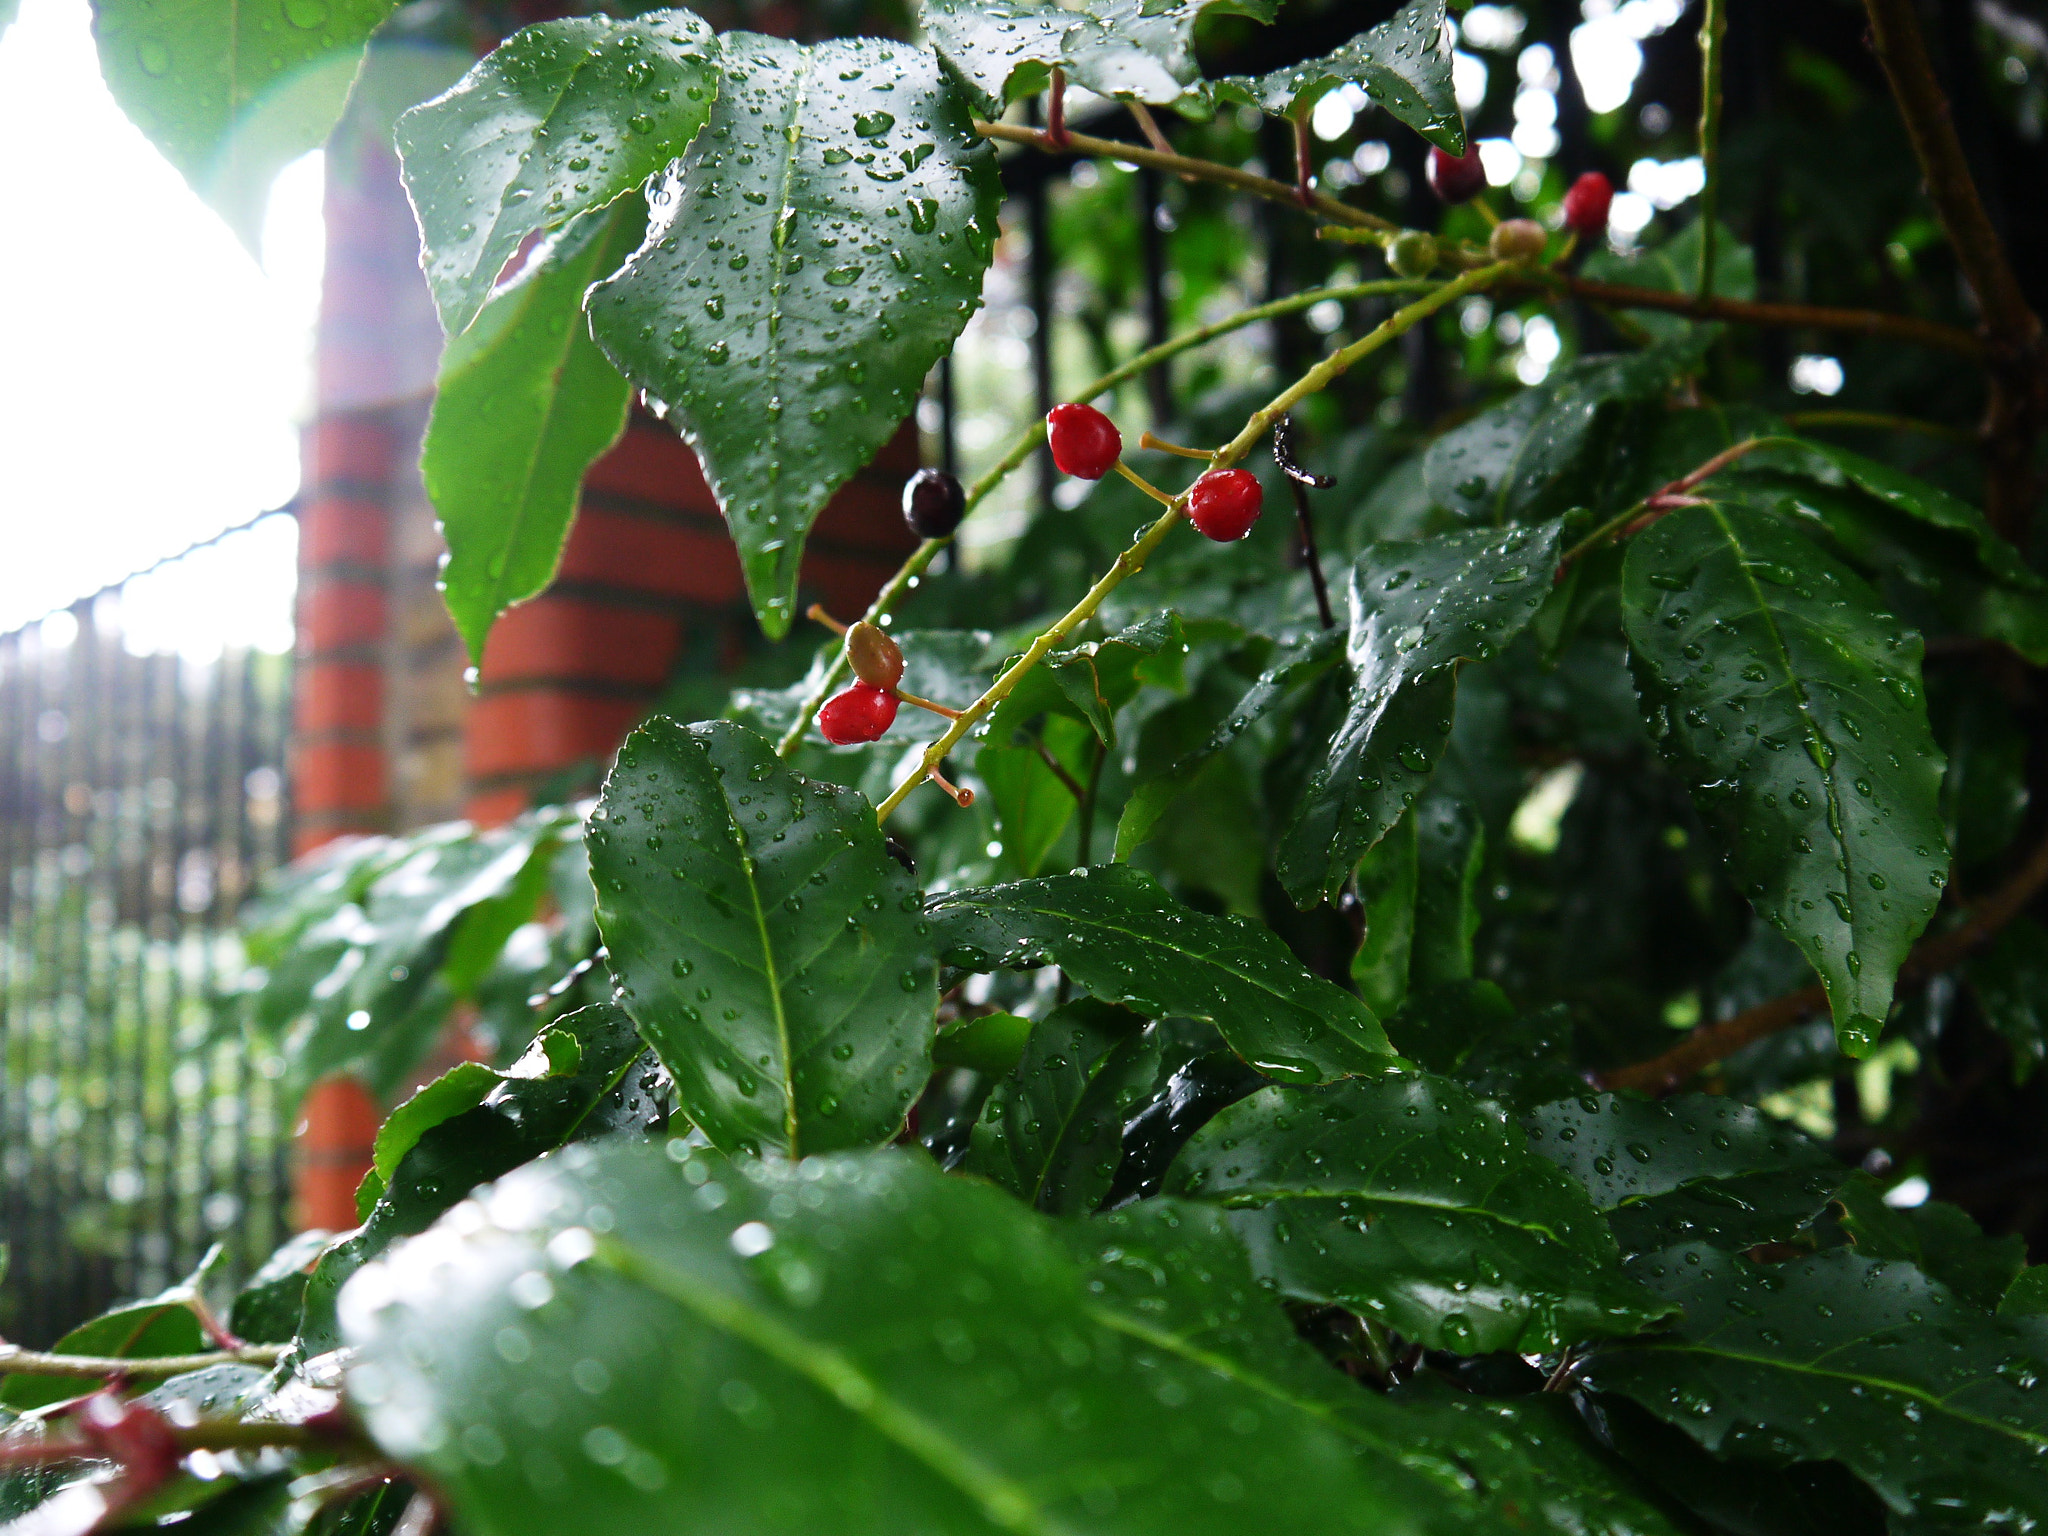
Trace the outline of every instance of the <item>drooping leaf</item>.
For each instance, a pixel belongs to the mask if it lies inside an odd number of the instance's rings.
[[[1433,989],[1469,979],[1473,975],[1475,938],[1480,918],[1477,904],[1478,884],[1485,857],[1485,831],[1470,804],[1440,793],[1430,793],[1409,812],[1415,824],[1416,876],[1409,982],[1419,989]]]
[[[727,721],[684,726],[657,716],[627,739],[586,837],[599,898],[598,921],[626,1007],[674,1077],[684,1110],[716,1145],[802,1153],[885,1142],[895,1131],[928,1076],[937,1002],[936,963],[911,878],[887,851],[868,803],[857,792],[804,779],[784,767],[767,741]]]
[[[1560,1004],[1520,1014],[1495,982],[1467,978],[1416,991],[1387,1026],[1398,1051],[1434,1073],[1454,1079],[1478,1094],[1514,1109],[1539,1104],[1584,1088],[1584,1078],[1572,1065],[1574,1032],[1569,1012]]]
[[[1014,1014],[997,1012],[963,1018],[941,1027],[934,1042],[933,1057],[936,1067],[964,1067],[989,1076],[1001,1078],[1017,1067],[1035,1026],[1032,1021]]]
[[[1487,1401],[1419,1379],[1386,1395],[1360,1384],[1330,1366],[1307,1346],[1274,1300],[1253,1282],[1248,1256],[1221,1212],[1196,1202],[1164,1197],[1058,1229],[1078,1260],[1090,1269],[1098,1315],[1113,1326],[1204,1364],[1266,1397],[1282,1411],[1300,1411],[1413,1473],[1416,1504],[1465,1529],[1537,1529],[1563,1536],[1645,1536],[1670,1530],[1669,1523],[1626,1470],[1600,1452],[1565,1403],[1556,1396]]]
[[[1937,803],[1943,761],[1928,727],[1919,674],[1921,639],[1885,614],[1866,585],[1796,534],[1752,511],[1707,505],[1671,514],[1632,542],[1623,570],[1623,617],[1650,731],[1686,782],[1745,895],[1812,963],[1828,993],[1839,1041],[1853,1055],[1869,1049],[1888,1014],[1898,966],[1937,904],[1949,856]]]
[[[1945,1202],[1931,1200],[1912,1208],[1894,1208],[1886,1203],[1880,1185],[1860,1171],[1849,1178],[1835,1196],[1843,1209],[1842,1226],[1859,1253],[1869,1258],[1907,1262],[1963,1300],[1988,1312],[1996,1309],[2026,1265],[2026,1242],[2017,1233],[1989,1238],[1964,1210]]]
[[[1269,72],[1256,80],[1238,75],[1213,83],[1216,96],[1253,105],[1275,116],[1304,118],[1326,92],[1353,83],[1393,116],[1453,156],[1466,153],[1465,127],[1452,82],[1452,39],[1445,0],[1409,0],[1397,14],[1319,58]]]
[[[643,1132],[662,1123],[660,1070],[624,1011],[602,1003],[565,1016],[547,1033],[565,1038],[551,1043],[546,1034],[530,1048],[527,1059],[534,1066],[563,1061],[564,1070],[505,1074],[477,1104],[426,1126],[424,1110],[413,1122],[418,1136],[397,1158],[362,1226],[325,1250],[305,1284],[301,1334],[310,1355],[339,1344],[334,1306],[342,1287],[360,1268],[401,1238],[422,1232],[471,1190],[569,1142],[621,1132]]]
[[[1378,1013],[1389,1016],[1398,1013],[1407,996],[1417,917],[1418,853],[1415,815],[1404,815],[1364,857],[1356,870],[1355,888],[1364,924],[1360,943],[1349,968],[1361,996]]]
[[[698,1530],[1062,1532],[1237,1536],[1249,1512],[1282,1526],[1367,1536],[1437,1536],[1405,1470],[1313,1418],[1107,1320],[1051,1224],[984,1182],[948,1177],[920,1155],[884,1152],[738,1165],[712,1153],[615,1144],[571,1152],[506,1179],[481,1201],[481,1220],[446,1224],[358,1279],[344,1298],[349,1335],[360,1351],[348,1379],[369,1430],[389,1455],[431,1477],[463,1529],[481,1536],[527,1536],[563,1525],[674,1536]],[[522,1393],[545,1382],[555,1411],[538,1424]]]
[[[2003,1038],[2012,1056],[2014,1079],[2026,1081],[2048,1057],[2048,929],[2024,915],[2012,920],[1988,949],[1968,960],[1965,972],[1985,1022]]]
[[[470,327],[451,338],[442,360],[420,466],[449,553],[440,578],[444,599],[478,667],[491,625],[506,608],[544,590],[556,574],[585,471],[623,433],[631,390],[591,341],[582,311],[583,294],[592,282],[614,270],[640,242],[645,206],[627,196],[608,209],[580,215],[534,258],[517,280],[491,297]]]
[[[1115,745],[1115,714],[1148,683],[1178,686],[1182,661],[1189,648],[1179,615],[1170,610],[1149,617],[1101,640],[1048,653],[1041,663],[1023,676],[1009,696],[992,711],[990,729],[1000,741],[1006,728],[1021,726],[1048,708],[1084,721],[1105,744]]]
[[[1692,1094],[1655,1102],[1604,1094],[1589,1093],[1533,1109],[1520,1117],[1534,1151],[1579,1178],[1629,1254],[1655,1251],[1686,1241],[1703,1241],[1730,1251],[1791,1239],[1823,1212],[1850,1173],[1820,1145],[1749,1105],[1723,1098]]]
[[[1542,1351],[1640,1329],[1672,1309],[1622,1274],[1613,1238],[1578,1183],[1527,1148],[1526,1136],[1500,1110],[1446,1079],[1408,1071],[1311,1090],[1271,1087],[1226,1109],[1194,1136],[1169,1172],[1167,1192],[1223,1205],[1263,1279],[1294,1298],[1349,1307],[1426,1346],[1470,1354]]]
[[[1180,1016],[1213,1021],[1234,1050],[1262,1072],[1292,1081],[1315,1082],[1376,1068],[1389,1050],[1376,1019],[1358,999],[1305,970],[1270,929],[1205,913],[1176,902],[1150,876],[1122,864],[1070,874],[937,895],[927,904],[936,946],[948,963],[976,970],[1056,963],[1077,983],[1104,1002],[1123,1003],[1151,1017]]]
[[[1342,651],[1342,637],[1337,631],[1320,631],[1283,650],[1201,746],[1177,760],[1161,773],[1138,784],[1121,813],[1116,836],[1116,858],[1121,862],[1150,837],[1161,816],[1192,784],[1212,760],[1297,689],[1321,675],[1337,661]]]
[[[1430,499],[1468,522],[1492,525],[1557,516],[1595,499],[1611,428],[1619,419],[1618,408],[1630,402],[1657,400],[1682,376],[1698,366],[1699,349],[1690,343],[1672,343],[1633,353],[1582,358],[1436,439],[1423,456],[1425,485]]]
[[[709,26],[687,9],[651,10],[624,20],[603,16],[569,17],[523,28],[473,67],[452,89],[401,117],[396,132],[404,179],[422,231],[423,266],[447,332],[459,334],[478,316],[506,264],[531,235],[561,228],[577,216],[620,200],[683,152],[705,124],[720,85],[719,43]],[[608,252],[609,264],[584,276],[583,285],[616,269],[625,252]]]
[[[1875,1261],[1840,1248],[1770,1266],[1759,1264],[1695,1243],[1632,1260],[1628,1268],[1686,1310],[1669,1332],[1604,1346],[1592,1354],[1580,1377],[1597,1390],[1625,1394],[1717,1454],[1780,1464],[1838,1460],[1861,1478],[1910,1529],[1960,1529],[2040,1520],[2048,1511],[2048,1482],[2040,1472],[2048,1440],[2048,1399],[2033,1387],[2048,1374],[2048,1338],[2026,1322],[1977,1314],[1908,1263]]]
[[[1001,735],[977,748],[973,770],[987,788],[1007,862],[1026,876],[1036,875],[1074,817],[1079,804],[1075,786],[1084,785],[1089,775],[1088,763],[1094,744],[1089,728],[1073,718],[1048,717],[1036,743],[998,746]]]
[[[1418,542],[1392,541],[1370,545],[1352,572],[1346,662],[1352,677],[1347,713],[1300,799],[1278,846],[1277,871],[1289,894],[1303,907],[1335,894],[1360,859],[1419,797],[1450,735],[1457,666],[1496,654],[1527,626],[1550,588],[1557,559],[1559,524],[1459,531]]]
[[[1160,1047],[1153,1030],[1134,1014],[1093,999],[1080,999],[1055,1010],[1035,1026],[1017,1067],[990,1093],[962,1168],[989,1178],[1034,1207],[1052,1214],[1081,1215],[1094,1209],[1108,1192],[1122,1154],[1121,1133],[1129,1111],[1151,1086],[1159,1065]]]
[[[397,0],[181,0],[95,0],[94,30],[103,76],[123,110],[252,251],[258,247],[270,184],[283,166],[321,145],[341,116],[371,34],[396,7]]]
[[[288,1343],[296,1336],[309,1272],[334,1234],[316,1229],[296,1233],[279,1247],[238,1290],[228,1314],[228,1327],[237,1337],[251,1343]]]
[[[973,134],[964,104],[926,51],[872,38],[809,46],[744,32],[724,36],[724,82],[708,123],[685,154],[653,183],[648,239],[622,270],[591,292],[590,311],[597,343],[693,445],[734,537],[757,616],[772,639],[788,631],[804,538],[829,496],[888,440],[912,408],[925,376],[973,313],[993,249],[999,188],[992,151]]]
[[[1083,0],[1063,6],[1051,0],[924,0],[919,18],[926,35],[985,116],[1000,117],[1005,104],[1044,89],[1052,68],[1062,68],[1073,82],[1097,94],[1171,106],[1192,95],[1199,100],[1200,69],[1191,49],[1196,20],[1207,9],[1272,21],[1278,0]]]

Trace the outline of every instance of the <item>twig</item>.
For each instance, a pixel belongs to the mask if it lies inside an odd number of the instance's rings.
[[[1314,210],[1316,206],[1312,163],[1313,153],[1308,120],[1306,114],[1296,113],[1292,119],[1294,150],[1296,168],[1295,198],[1304,209]]]
[[[1625,309],[1650,309],[1700,318],[1790,328],[1807,328],[1892,337],[1977,359],[1986,355],[1983,340],[1960,328],[1911,316],[1845,308],[1736,300],[1718,296],[1702,297],[1671,291],[1597,281],[1576,274],[1550,271],[1542,278],[1591,303]]]
[[[1125,106],[1147,141],[1156,151],[1171,155],[1175,152],[1148,107],[1141,102],[1127,101]],[[1192,183],[1196,178],[1183,172],[1182,180]]]
[[[1941,423],[1889,413],[1848,409],[1829,409],[1787,414],[1782,420],[1795,429],[1838,427],[1867,428],[1878,431],[1915,433],[1958,443],[1970,444],[1976,442],[1976,434],[1968,430]]]
[[[1132,543],[1071,609],[1040,634],[922,755],[920,761],[877,808],[878,823],[885,820],[981,718],[1007,697],[1024,675],[1077,626],[1089,619],[1113,590],[1141,568],[1184,515],[1185,492]],[[1214,455],[1218,468],[1240,462],[1271,429],[1272,423],[1309,395],[1325,388],[1358,361],[1463,295],[1490,284],[1515,270],[1514,263],[1498,263],[1460,275],[1395,313],[1366,336],[1322,360],[1267,405],[1254,412],[1238,435]]]
[[[1599,1086],[1612,1090],[1636,1090],[1660,1095],[1674,1091],[1700,1072],[1749,1045],[1792,1026],[1826,1008],[1824,989],[1815,985],[1767,1001],[1723,1021],[1697,1029],[1671,1049],[1651,1059],[1599,1075]],[[2005,927],[2048,882],[2048,841],[2044,841],[1997,891],[1973,907],[1964,922],[1946,932],[1921,939],[1900,968],[1900,981],[1923,978],[1948,970]]]
[[[1308,493],[1310,488],[1325,489],[1335,485],[1331,477],[1312,474],[1301,467],[1294,453],[1292,417],[1283,416],[1274,426],[1272,444],[1274,458],[1289,483],[1296,509],[1302,556],[1309,572],[1321,627],[1326,630],[1335,627],[1336,622],[1321,562]]]
[[[1337,223],[1392,230],[1399,226],[1319,192],[1312,192],[1305,203],[1292,183],[1244,171],[1240,168],[1128,142],[1069,132],[1067,144],[1058,151],[1091,158],[1110,158],[1200,180],[1219,182],[1272,201],[1303,208]],[[1045,149],[1041,131],[1005,124],[976,121],[974,130],[983,137]]]
[[[1705,0],[1698,37],[1701,60],[1702,95],[1697,142],[1705,174],[1699,204],[1701,239],[1697,294],[1703,299],[1713,294],[1717,231],[1717,196],[1719,189],[1719,142],[1723,102],[1722,57],[1726,26],[1726,0]]]
[[[1071,396],[1080,403],[1095,399],[1175,355],[1255,323],[1293,313],[1329,299],[1345,302],[1364,297],[1428,292],[1434,285],[1431,279],[1383,279],[1305,291],[1246,310],[1185,333],[1138,354]],[[864,617],[871,625],[881,622],[951,538],[925,540],[907,558],[870,605]],[[1045,440],[1045,424],[1040,420],[1024,431],[999,460],[968,489],[964,503],[968,515]],[[851,670],[843,650],[835,656],[777,745],[778,753],[786,758],[796,749],[820,707]]]
[[[1055,67],[1051,70],[1046,121],[1042,136],[1044,147],[1063,152],[1070,145],[1071,135],[1065,124],[1065,77],[1063,69]]]
[[[1080,782],[1060,763],[1041,738],[1034,738],[1032,744],[1041,760],[1055,776],[1068,790],[1078,804],[1085,800],[1086,792]]]
[[[2033,501],[2033,444],[2048,414],[2048,352],[2040,319],[2031,308],[1984,207],[1951,116],[1949,104],[1929,60],[1911,0],[1866,0],[1872,45],[1884,69],[1922,170],[1924,183],[1979,306],[1988,343],[1986,360],[1990,381],[1983,435],[1986,453],[1986,511],[1992,526],[2022,546]]]
[[[274,1365],[284,1352],[284,1345],[243,1345],[236,1348],[197,1354],[131,1358],[49,1353],[0,1344],[0,1373],[87,1379],[162,1378],[225,1364]]]
[[[1630,537],[1679,507],[1700,504],[1700,499],[1689,494],[1700,484],[1730,464],[1758,448],[1787,441],[1779,437],[1763,436],[1744,440],[1720,452],[1684,476],[1670,482],[1596,528],[1561,556],[1556,570],[1560,576],[1572,564],[1613,537]]]

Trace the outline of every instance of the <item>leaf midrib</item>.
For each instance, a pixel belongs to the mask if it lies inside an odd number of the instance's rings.
[[[646,1256],[616,1238],[600,1237],[594,1255],[611,1268],[757,1350],[827,1394],[846,1411],[913,1458],[978,1506],[987,1520],[1020,1536],[1082,1536],[1046,1510],[1025,1486],[987,1464],[935,1422],[893,1397],[848,1354],[805,1336],[748,1300]]]

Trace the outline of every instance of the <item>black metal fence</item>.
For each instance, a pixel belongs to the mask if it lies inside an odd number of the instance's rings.
[[[280,1063],[256,1056],[233,1025],[228,994],[243,968],[231,925],[239,904],[291,847],[285,761],[291,686],[289,654],[231,644],[203,657],[162,648],[138,627],[136,594],[189,560],[210,558],[234,539],[277,537],[279,526],[262,520],[0,637],[0,1239],[7,1251],[0,1331],[15,1342],[40,1345],[117,1299],[155,1292],[188,1270],[214,1241],[225,1242],[238,1269],[266,1255],[286,1228],[288,1189],[283,1156],[294,1107],[280,1093]]]

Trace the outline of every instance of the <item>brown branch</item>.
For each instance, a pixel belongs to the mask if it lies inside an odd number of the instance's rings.
[[[2048,418],[2048,349],[2039,317],[2031,309],[1984,207],[1953,121],[1950,106],[1929,60],[1911,0],[1866,0],[1871,43],[1884,69],[1922,171],[1924,183],[1979,306],[1987,342],[1986,362],[1991,381],[1984,425],[1987,514],[1995,529],[2021,543],[2034,497],[2032,465],[2034,439]]]
[[[1977,359],[1986,355],[1983,340],[1960,328],[1911,316],[1845,308],[1736,300],[1718,296],[1700,297],[1678,292],[1603,282],[1572,274],[1554,273],[1550,279],[1562,283],[1572,294],[1589,302],[1615,308],[1658,310],[1697,318],[1784,327],[1821,329],[1891,337]]]
[[[1693,1076],[1749,1045],[1792,1026],[1826,1008],[1824,989],[1816,985],[1767,1001],[1723,1021],[1697,1029],[1676,1046],[1654,1058],[1598,1075],[1598,1086],[1611,1090],[1635,1090],[1660,1095],[1675,1091]],[[2043,842],[2000,889],[1976,905],[1961,924],[1943,933],[1924,938],[1913,949],[1900,969],[1900,982],[1923,979],[1952,968],[2009,923],[2048,882],[2048,841]]]

